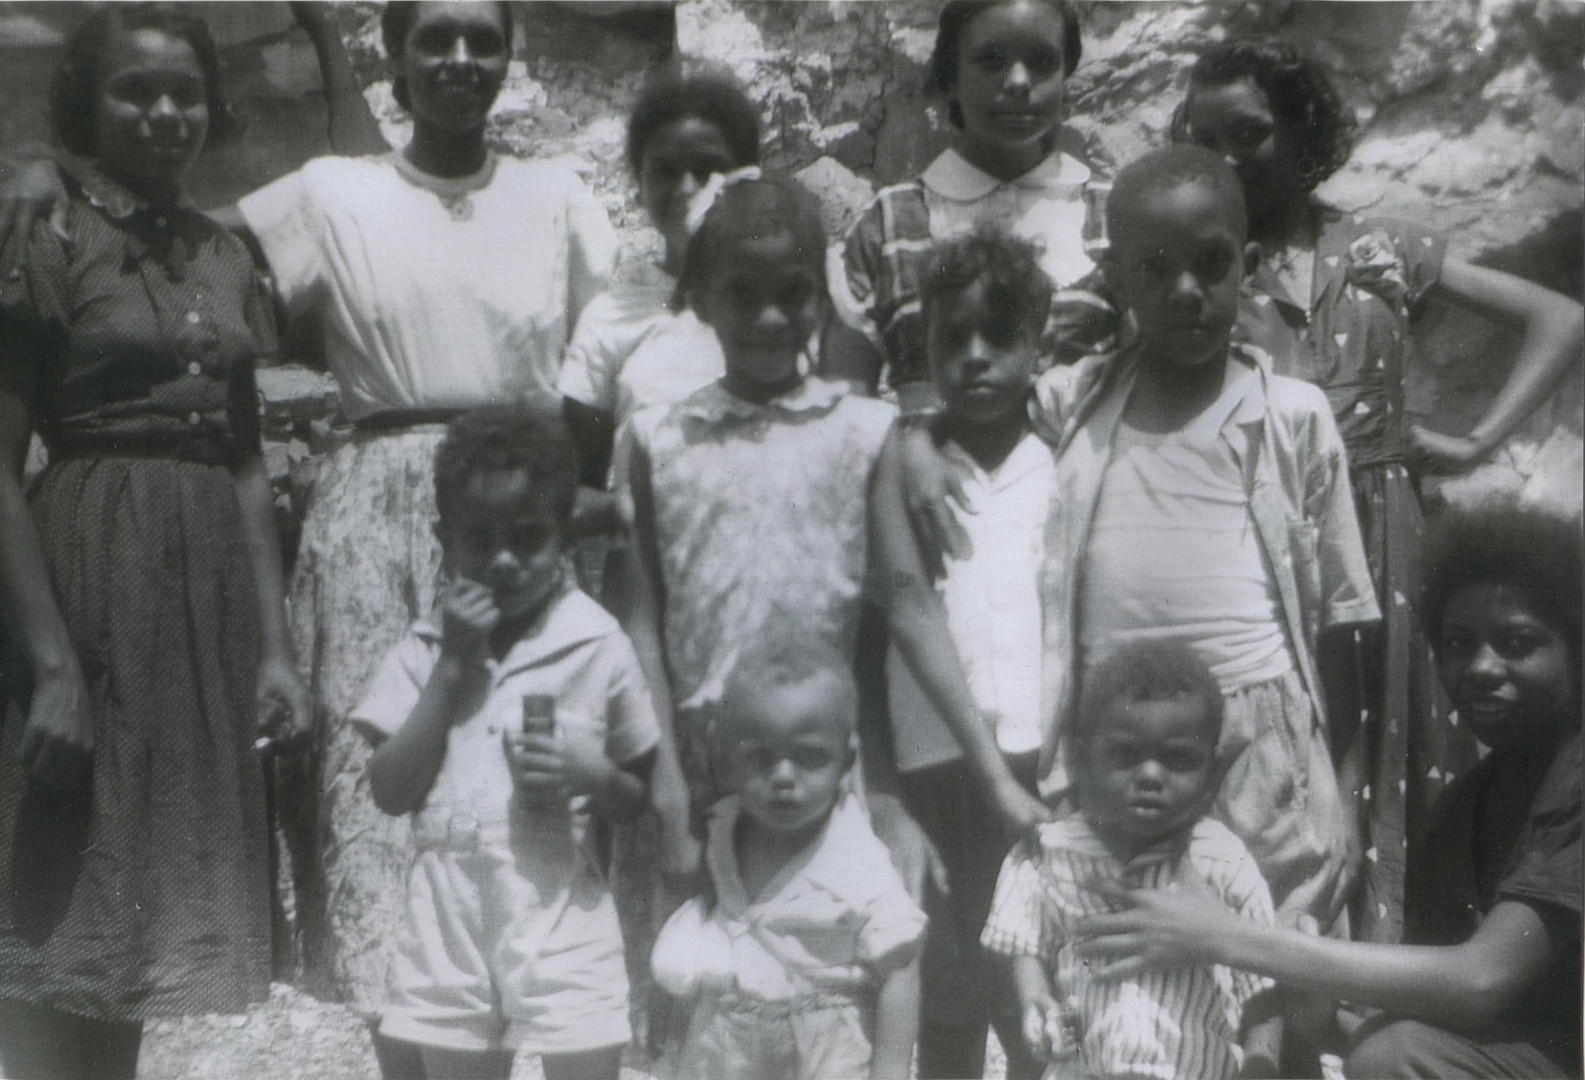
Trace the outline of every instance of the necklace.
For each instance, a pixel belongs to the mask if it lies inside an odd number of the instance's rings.
[[[488,186],[492,179],[498,159],[494,150],[487,148],[485,162],[477,172],[466,176],[452,178],[438,177],[420,170],[400,151],[393,152],[392,159],[399,175],[411,184],[433,194],[447,211],[452,220],[458,222],[470,221],[474,214],[472,194]]]

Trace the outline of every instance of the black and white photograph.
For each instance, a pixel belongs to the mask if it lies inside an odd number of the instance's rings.
[[[1585,1],[1541,0],[0,0],[0,1080],[1333,1080],[1582,1077],[1582,506],[1585,490]]]

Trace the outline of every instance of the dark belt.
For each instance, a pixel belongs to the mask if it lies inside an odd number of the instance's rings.
[[[73,459],[94,458],[138,458],[161,459],[208,465],[230,465],[238,458],[238,451],[234,444],[208,436],[195,436],[184,433],[129,433],[123,434],[63,434],[51,436],[45,442],[51,464]]]
[[[405,410],[385,410],[357,420],[353,423],[358,430],[375,432],[392,431],[427,425],[447,424],[465,410],[458,408],[428,408]]]

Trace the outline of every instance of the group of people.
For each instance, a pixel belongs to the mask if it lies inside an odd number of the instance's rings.
[[[240,1010],[268,995],[271,845],[260,749],[310,747],[313,850],[293,851],[305,947],[329,986],[372,1014],[386,1076],[506,1078],[518,1051],[541,1055],[546,1077],[617,1077],[625,1056],[674,1077],[980,1076],[993,1025],[1013,1076],[1277,1076],[1338,1056],[1351,1077],[1580,1075],[1580,547],[1578,524],[1510,504],[1449,513],[1426,535],[1416,471],[1478,462],[1551,393],[1582,353],[1581,305],[1523,280],[1447,257],[1443,239],[1407,223],[1341,215],[1308,194],[1349,157],[1353,121],[1320,66],[1273,40],[1224,41],[1195,63],[1167,146],[1123,165],[1102,202],[1089,165],[1061,149],[1065,81],[1081,59],[1081,26],[1062,0],[949,0],[928,72],[957,135],[916,180],[884,188],[846,237],[829,237],[810,193],[759,168],[759,110],[729,78],[669,73],[645,88],[629,117],[627,159],[664,255],[627,284],[610,283],[617,244],[603,209],[574,171],[496,153],[485,123],[510,61],[510,4],[391,0],[381,18],[396,98],[414,119],[411,144],[380,156],[323,158],[207,215],[183,199],[183,175],[228,122],[213,39],[181,6],[107,5],[73,33],[50,96],[63,157],[24,173],[35,207],[64,210],[10,235],[0,261],[0,575],[6,666],[0,744],[0,1074],[130,1078],[148,1018]],[[261,454],[255,368],[274,356],[276,306],[316,327],[354,434],[323,465],[287,586]],[[1434,294],[1524,328],[1512,375],[1467,437],[1411,426],[1402,391],[1420,304]],[[569,559],[580,545],[605,560],[591,597]],[[26,491],[21,467],[36,433],[49,464]]]

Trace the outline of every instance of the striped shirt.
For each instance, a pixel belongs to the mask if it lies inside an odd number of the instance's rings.
[[[1116,881],[1138,888],[1176,888],[1200,880],[1242,917],[1270,925],[1275,917],[1268,887],[1243,843],[1223,825],[1209,818],[1123,863],[1103,843],[1081,814],[1044,826],[1037,843],[1024,842],[1008,854],[981,942],[991,952],[1039,957],[1050,976],[1057,1001],[1068,1002],[1077,1010],[1081,1040],[1079,1065],[1084,1076],[1185,1077],[1235,1077],[1242,1063],[1241,1032],[1245,1006],[1255,995],[1272,987],[1270,980],[1219,966],[1152,972],[1110,982],[1094,981],[1072,947],[1076,925],[1083,917],[1113,910],[1096,888],[1097,882]]]

